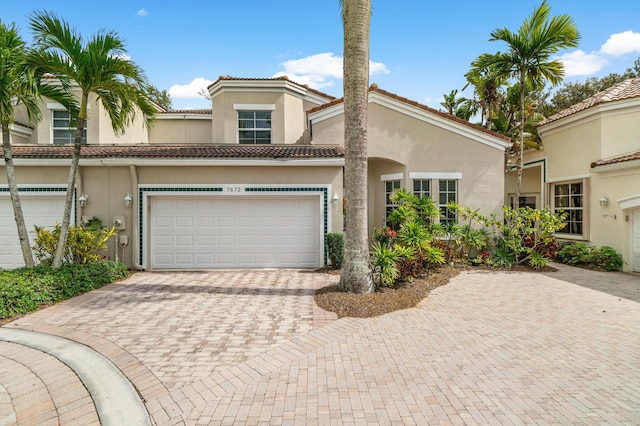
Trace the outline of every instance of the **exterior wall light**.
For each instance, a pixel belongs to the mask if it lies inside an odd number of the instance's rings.
[[[131,193],[128,193],[124,198],[124,202],[125,206],[130,207],[132,206],[133,198]]]
[[[608,205],[608,201],[609,201],[607,197],[604,196],[599,199],[599,203],[601,207],[606,207]]]
[[[335,191],[331,199],[332,204],[337,204],[339,200],[339,197],[337,193]]]
[[[88,198],[89,198],[86,194],[82,193],[82,195],[78,198],[79,204],[81,207],[85,207],[87,203]]]

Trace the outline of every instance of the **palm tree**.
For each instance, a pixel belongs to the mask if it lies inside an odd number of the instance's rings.
[[[51,12],[41,11],[30,16],[29,21],[37,50],[34,61],[39,72],[48,73],[54,76],[52,85],[59,85],[70,95],[80,92],[79,100],[76,99],[77,114],[70,110],[70,114],[76,125],[76,129],[71,164],[68,177],[65,208],[57,250],[52,266],[56,268],[61,265],[65,250],[72,206],[75,181],[81,152],[83,132],[86,124],[89,96],[94,95],[102,104],[110,119],[114,132],[119,135],[133,122],[138,113],[142,114],[146,125],[149,125],[155,116],[155,107],[146,94],[148,83],[141,68],[127,58],[123,41],[115,31],[101,30],[85,41],[77,31]]]
[[[3,152],[8,185],[23,257],[26,267],[34,267],[34,262],[19,196],[11,148],[10,125],[14,123],[14,110],[17,104],[23,104],[31,123],[40,120],[40,111],[38,107],[38,89],[36,80],[33,73],[29,71],[26,65],[27,51],[26,44],[20,36],[14,23],[9,26],[0,21],[0,119],[2,134]]]
[[[356,293],[368,293],[374,290],[369,257],[367,219],[367,176],[368,172],[367,131],[368,83],[369,73],[369,40],[371,5],[370,0],[342,0],[342,14],[344,34],[344,63],[343,68],[344,84],[345,170],[346,214],[345,258],[340,279],[340,287],[344,290]]]
[[[491,33],[490,41],[504,41],[510,49],[506,52],[493,54],[483,54],[472,63],[472,68],[481,69],[490,69],[498,75],[516,79],[520,89],[520,131],[519,154],[516,200],[519,200],[522,177],[525,132],[522,130],[526,122],[525,111],[525,97],[528,90],[539,90],[544,86],[545,80],[554,85],[560,84],[564,75],[564,67],[561,61],[550,59],[552,55],[563,49],[577,47],[580,39],[580,35],[572,18],[566,14],[549,18],[551,9],[545,0],[522,25],[515,33],[506,28],[498,28]]]

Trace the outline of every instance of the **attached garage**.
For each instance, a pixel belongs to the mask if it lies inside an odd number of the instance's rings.
[[[41,188],[37,192],[29,193],[21,193],[20,198],[27,230],[30,234],[30,241],[33,246],[33,233],[34,225],[50,227],[61,221],[63,216],[65,199],[64,190],[60,193],[55,194],[47,193]],[[4,191],[0,193],[0,269],[13,269],[24,266],[12,205],[8,192]]]
[[[318,194],[302,194],[298,191],[261,194],[257,195],[241,187],[241,193],[232,195],[209,194],[205,195],[184,194],[150,195],[145,199],[148,206],[149,253],[150,269],[266,268],[315,268],[324,264],[324,246],[326,190]]]

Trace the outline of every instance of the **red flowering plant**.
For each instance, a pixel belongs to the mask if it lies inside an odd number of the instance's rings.
[[[387,246],[388,247],[396,241],[398,237],[396,231],[391,228],[387,226],[383,228],[375,228],[374,231],[374,238],[373,236],[374,241]]]

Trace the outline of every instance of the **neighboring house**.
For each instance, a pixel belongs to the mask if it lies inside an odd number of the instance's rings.
[[[544,146],[541,151],[528,150],[525,155],[520,204],[542,207],[549,206],[555,211],[562,210],[568,214],[568,225],[556,235],[561,239],[580,241],[599,246],[608,245],[623,254],[625,270],[640,272],[640,78],[625,81],[552,116],[540,123],[538,129]],[[515,171],[507,179],[506,195],[513,204],[515,189]]]
[[[264,79],[221,77],[208,88],[212,98],[212,110],[162,111],[148,132],[138,122],[117,138],[99,104],[91,101],[86,139],[76,184],[76,223],[97,216],[106,226],[117,225],[118,233],[108,254],[134,268],[161,269],[257,268],[262,267],[313,268],[325,265],[324,234],[343,231],[343,169],[344,165],[342,101],[284,78]],[[369,182],[370,232],[384,224],[390,190],[401,187],[435,199],[448,220],[456,220],[444,207],[448,199],[479,208],[485,213],[498,212],[503,203],[504,153],[509,141],[502,136],[417,103],[381,90],[374,85],[370,91],[369,132]],[[18,181],[29,227],[61,221],[73,129],[68,129],[68,117],[59,105],[44,102],[43,121],[34,126],[19,114],[11,132]],[[0,183],[0,267],[10,268],[23,265],[5,183]]]

